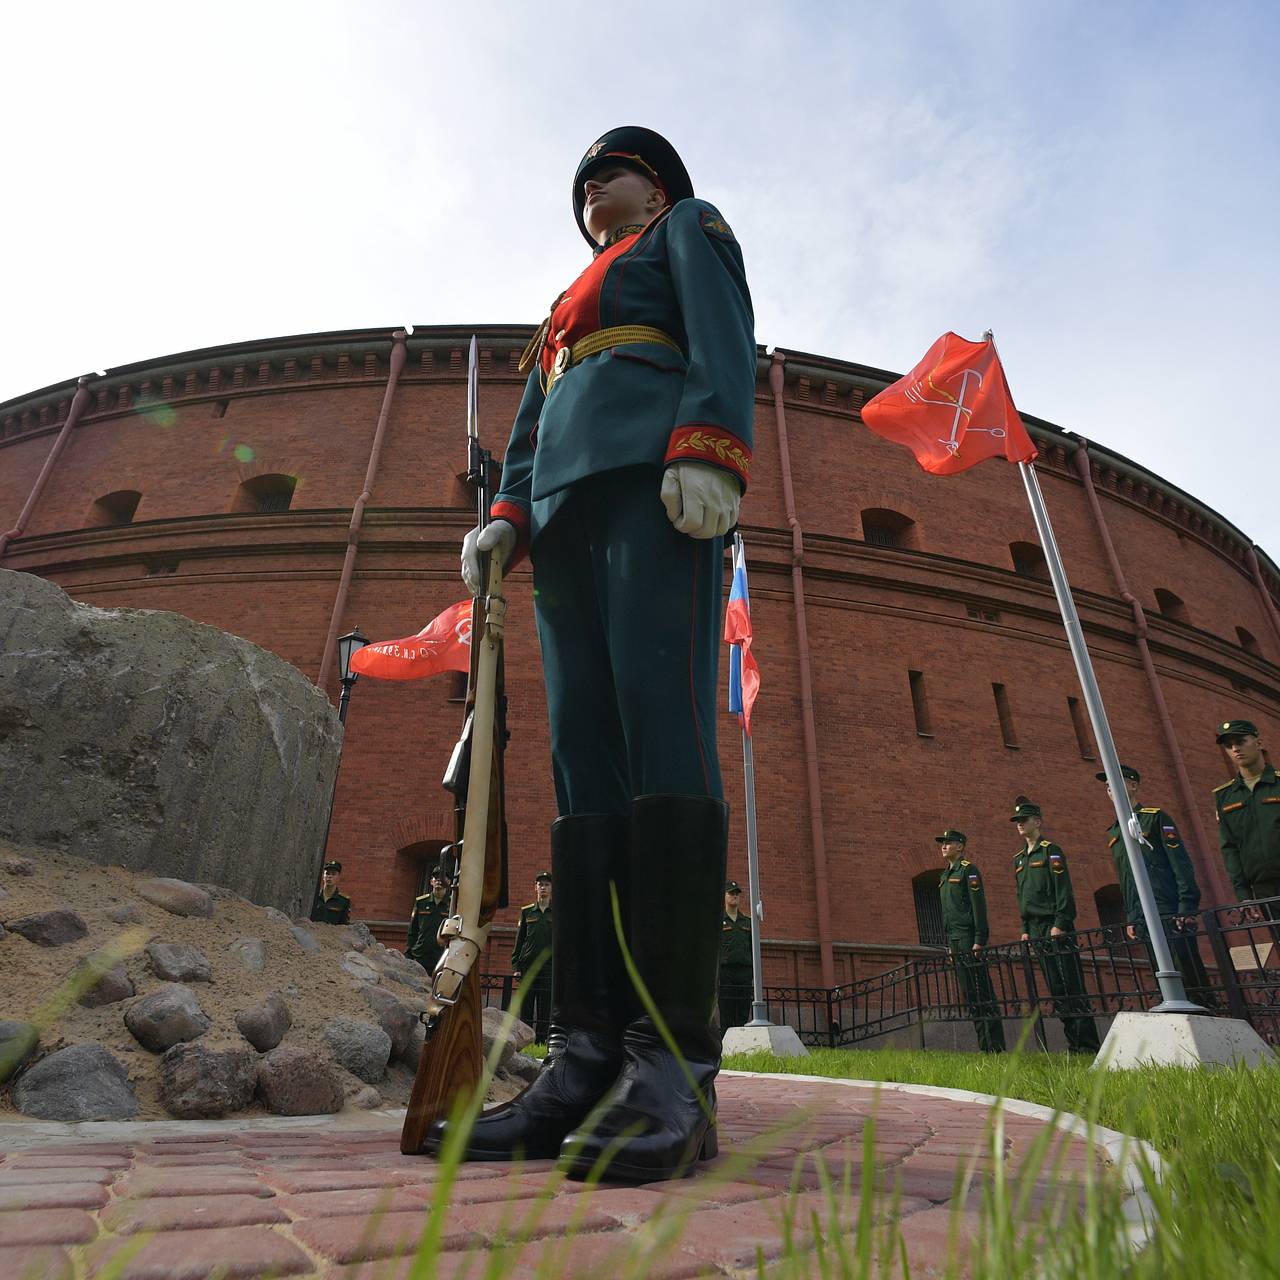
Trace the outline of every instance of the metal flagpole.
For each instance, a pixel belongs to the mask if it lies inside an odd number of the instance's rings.
[[[748,891],[750,904],[753,978],[753,999],[751,1020],[745,1025],[754,1027],[769,1026],[766,1004],[763,995],[761,933],[763,906],[759,889],[757,828],[755,796],[755,779],[752,740],[743,723],[742,731],[748,862]],[[734,569],[740,563],[745,571],[745,549],[740,533],[734,532]]]
[[[1157,967],[1157,977],[1162,999],[1152,1012],[1205,1013],[1206,1009],[1188,1000],[1182,978],[1174,966],[1139,844],[1141,829],[1128,798],[1117,753],[1074,602],[1034,468],[1027,461],[1018,464],[1022,476],[1056,596],[1091,723],[1102,759],[1116,816],[1142,908],[1143,916]]]

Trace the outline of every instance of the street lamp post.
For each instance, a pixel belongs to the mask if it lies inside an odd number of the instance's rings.
[[[341,690],[338,712],[340,724],[344,727],[343,740],[340,744],[339,757],[331,793],[326,824],[315,882],[313,901],[319,895],[332,820],[338,775],[341,765],[342,748],[345,744],[345,725],[351,690],[358,679],[358,674],[350,669],[351,657],[370,642],[356,627],[349,633],[339,638],[337,644],[339,659]]]

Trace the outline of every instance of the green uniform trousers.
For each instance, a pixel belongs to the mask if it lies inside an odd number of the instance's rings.
[[[972,950],[974,939],[971,933],[967,935],[953,935],[948,938],[948,944],[954,961],[961,990],[973,1021],[980,1051],[988,1053],[1003,1052],[1006,1048],[1003,1027],[987,964],[980,954],[975,955]]]
[[[560,815],[627,813],[635,796],[665,793],[723,798],[716,740],[715,709],[724,567],[722,538],[695,540],[673,529],[660,498],[661,471],[651,467],[629,467],[577,481],[532,545],[535,609],[547,694],[554,782]]]
[[[720,967],[718,998],[719,1022],[722,1030],[737,1026],[743,1026],[749,1021],[754,990],[753,983],[754,977],[752,967],[727,966]]]
[[[1030,917],[1027,921],[1027,931],[1052,997],[1055,1012],[1061,1020],[1070,1053],[1095,1054],[1100,1050],[1100,1041],[1085,992],[1083,974],[1074,932],[1068,932],[1056,937],[1051,936],[1053,917]]]

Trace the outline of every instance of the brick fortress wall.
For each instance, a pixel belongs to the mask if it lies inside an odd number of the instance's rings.
[[[947,825],[963,828],[987,880],[994,940],[1018,934],[1010,860],[1018,839],[1006,817],[1019,791],[1045,806],[1046,832],[1068,851],[1083,927],[1098,923],[1094,895],[1116,881],[1103,834],[1111,815],[1048,577],[1035,565],[1035,531],[1016,469],[992,462],[954,479],[936,479],[859,425],[858,408],[894,375],[801,352],[761,353],[752,486],[742,509],[763,693],[755,714],[755,749],[768,982],[809,984],[873,974],[919,944],[912,880],[939,865],[932,836]],[[264,340],[148,361],[87,380],[77,419],[19,535],[8,540],[0,565],[49,577],[78,599],[102,606],[173,610],[251,639],[317,679],[356,502],[387,385],[392,334],[367,331]],[[1227,716],[1251,716],[1266,733],[1280,718],[1280,637],[1251,569],[1249,542],[1226,521],[1142,467],[1090,444],[1090,473],[1129,588],[1144,610],[1150,650],[1208,847],[1199,847],[1135,639],[1135,614],[1121,596],[1087,500],[1073,435],[1028,418],[1043,455],[1037,464],[1122,757],[1144,773],[1142,802],[1168,806],[1190,839],[1207,903],[1229,895],[1215,845],[1211,789],[1230,775],[1210,727]],[[460,596],[458,545],[473,520],[473,496],[462,481],[467,329],[415,330],[390,406],[381,461],[360,532],[353,581],[337,627],[384,639],[410,634]],[[403,922],[427,864],[452,832],[452,814],[438,782],[460,722],[448,677],[419,683],[359,682],[353,692],[330,844],[361,918]],[[513,908],[501,914],[487,969],[505,969],[516,908],[530,897],[533,874],[549,862],[547,829],[555,813],[527,563],[513,574],[507,664],[512,740],[508,763]],[[73,405],[71,382],[0,405],[0,532],[16,526]],[[515,367],[529,329],[493,326],[481,329],[481,439],[500,456],[524,384]],[[730,873],[746,884],[740,734],[726,713],[720,723],[721,755],[733,814]],[[298,478],[287,511],[254,511],[253,487],[281,474]],[[1280,596],[1276,567],[1263,555],[1260,570],[1271,598]],[[122,492],[140,495],[128,521],[108,501]],[[804,697],[800,626],[806,631],[810,697]],[[322,682],[336,701],[336,668]]]

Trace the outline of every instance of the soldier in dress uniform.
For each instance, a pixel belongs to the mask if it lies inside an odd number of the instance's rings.
[[[1280,777],[1266,758],[1257,726],[1247,719],[1225,720],[1218,725],[1216,740],[1226,751],[1238,772],[1235,778],[1214,790],[1221,853],[1238,900],[1244,904],[1280,896]],[[1266,913],[1272,918],[1280,918],[1280,912],[1273,903]],[[1254,908],[1252,913],[1261,918],[1262,910]]]
[[[337,860],[329,860],[323,864],[320,890],[316,894],[310,916],[311,921],[335,924],[349,924],[351,900],[338,891],[343,864]]]
[[[1004,1052],[1006,1047],[1003,1029],[988,968],[982,954],[989,937],[985,890],[979,870],[965,855],[967,838],[963,832],[949,828],[935,838],[946,864],[939,885],[941,904],[947,941],[974,1024],[980,1050],[984,1052]]]
[[[719,969],[719,1003],[720,1025],[722,1029],[745,1025],[751,1015],[751,1004],[754,991],[750,916],[739,912],[741,889],[736,881],[730,880],[725,883],[724,910],[721,925]]]
[[[1012,860],[1024,941],[1032,941],[1057,1012],[1062,1024],[1070,1052],[1096,1054],[1100,1048],[1099,1036],[1084,993],[1083,975],[1074,936],[1076,909],[1066,858],[1059,845],[1041,837],[1042,809],[1024,796],[1017,799],[1011,819],[1025,843]]]
[[[532,1026],[538,1043],[547,1043],[551,1015],[553,916],[551,899],[552,877],[550,872],[543,870],[535,878],[535,900],[521,909],[518,928],[511,959],[513,975],[519,982],[527,972],[532,974],[525,996],[524,1021]],[[546,956],[539,965],[539,958]]]
[[[1137,816],[1146,845],[1141,847],[1156,905],[1162,920],[1174,962],[1182,977],[1188,997],[1204,1005],[1215,1002],[1196,940],[1196,916],[1201,896],[1191,860],[1173,817],[1161,808],[1138,805],[1139,771],[1128,765],[1120,766],[1130,804]],[[1139,896],[1118,822],[1113,821],[1108,830],[1109,845],[1125,906],[1127,937],[1144,942],[1153,973],[1157,967],[1144,921]],[[1100,770],[1094,777],[1106,783],[1106,773]]]
[[[593,261],[557,298],[524,355],[530,374],[514,424],[489,525],[463,541],[463,577],[472,588],[481,581],[483,553],[532,562],[535,611],[547,692],[553,773],[559,817],[552,827],[552,870],[557,883],[552,1044],[542,1073],[520,1098],[479,1118],[467,1142],[468,1159],[559,1156],[570,1177],[586,1177],[598,1161],[607,1178],[646,1182],[687,1173],[695,1160],[716,1154],[714,1085],[721,1043],[711,1024],[717,985],[719,924],[727,853],[727,822],[716,742],[716,698],[724,573],[723,538],[734,525],[750,467],[758,357],[741,249],[717,208],[696,197],[687,169],[670,143],[649,129],[625,126],[602,135],[582,156],[572,180],[572,206]],[[674,1054],[635,996],[613,928],[614,890],[629,953],[679,1052]],[[589,1131],[574,1132],[599,1101]]]
[[[429,892],[416,898],[409,926],[406,954],[424,967],[428,973],[433,973],[444,948],[439,939],[439,928],[449,916],[448,885],[443,871],[438,866],[430,872]]]

